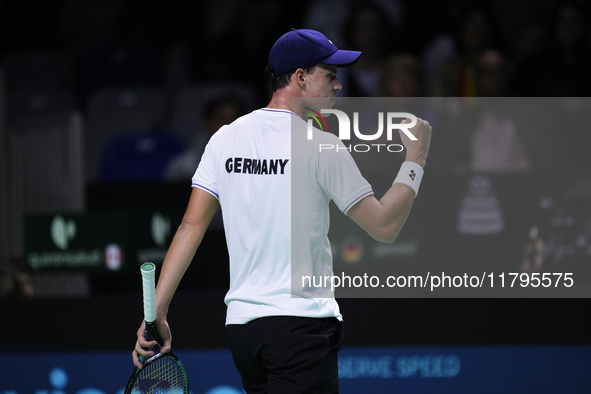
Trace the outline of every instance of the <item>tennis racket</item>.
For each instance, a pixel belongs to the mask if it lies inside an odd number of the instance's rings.
[[[187,375],[184,367],[180,360],[170,352],[165,353],[158,353],[150,357],[144,362],[144,357],[140,355],[140,360],[143,364],[143,368],[135,368],[125,390],[125,394],[189,394],[189,387]],[[155,328],[156,312],[155,287],[155,276],[156,266],[152,263],[145,263],[141,267],[143,293],[144,317],[146,323],[145,338],[148,342],[153,337],[160,347],[162,343]]]

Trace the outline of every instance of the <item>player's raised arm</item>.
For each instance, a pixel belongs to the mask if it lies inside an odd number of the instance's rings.
[[[410,130],[417,140],[411,141],[406,134],[400,131],[400,135],[407,152],[406,158],[392,186],[379,201],[372,195],[361,200],[346,213],[351,218],[375,239],[381,242],[391,243],[395,240],[407,219],[418,191],[429,149],[432,127],[425,121],[417,118],[417,124]]]

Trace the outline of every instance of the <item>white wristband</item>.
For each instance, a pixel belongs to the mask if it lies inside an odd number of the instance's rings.
[[[416,197],[418,193],[419,188],[424,172],[421,166],[416,163],[408,161],[405,161],[401,166],[397,176],[393,183],[402,183],[409,186],[414,192]]]

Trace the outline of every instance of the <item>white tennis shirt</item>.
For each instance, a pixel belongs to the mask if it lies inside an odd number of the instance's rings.
[[[221,204],[230,262],[230,287],[225,297],[227,308],[226,324],[243,324],[255,319],[268,316],[334,317],[342,319],[335,297],[317,298],[308,297],[305,289],[292,288],[292,273],[332,275],[332,255],[327,235],[329,224],[329,200],[334,200],[337,206],[344,212],[365,196],[372,194],[371,187],[361,175],[349,153],[344,149],[332,152],[318,152],[318,143],[342,144],[335,135],[314,129],[314,142],[299,144],[292,159],[292,125],[296,124],[301,132],[305,133],[306,123],[292,111],[263,108],[252,112],[223,127],[209,140],[191,184],[212,194]],[[297,168],[292,179],[295,161]]]

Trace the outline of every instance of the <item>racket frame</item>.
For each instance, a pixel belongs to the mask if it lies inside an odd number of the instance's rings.
[[[158,360],[163,357],[170,358],[177,364],[183,376],[184,385],[183,390],[183,394],[190,394],[188,376],[184,367],[184,366],[177,356],[172,353],[173,352],[161,353],[160,352],[149,357],[143,364],[143,368],[136,368],[132,374],[124,392],[124,394],[131,394],[138,377],[145,368],[149,367],[150,364]]]

